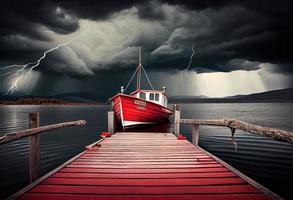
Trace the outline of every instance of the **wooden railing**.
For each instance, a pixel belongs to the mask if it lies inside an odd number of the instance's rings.
[[[180,125],[183,124],[187,124],[192,125],[192,143],[197,146],[198,145],[199,133],[199,126],[202,125],[217,126],[221,126],[230,128],[233,137],[236,130],[241,130],[255,134],[271,137],[278,140],[285,141],[290,142],[288,143],[293,143],[293,133],[288,131],[269,127],[265,127],[252,124],[235,119],[226,119],[228,118],[211,120],[191,119],[180,119],[180,112],[179,107],[175,108],[175,122],[174,133],[177,137],[178,136],[180,132]]]
[[[29,137],[29,168],[30,182],[32,182],[37,179],[39,178],[40,164],[40,140],[39,133],[56,129],[74,126],[78,126],[85,125],[86,121],[85,120],[81,120],[56,124],[44,126],[39,127],[40,119],[40,117],[39,113],[29,113],[29,129],[21,131],[8,134],[0,137],[0,145],[3,144],[12,142],[25,137]]]

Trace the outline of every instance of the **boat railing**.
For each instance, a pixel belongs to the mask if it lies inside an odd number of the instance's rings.
[[[271,137],[278,140],[285,141],[291,143],[293,143],[293,133],[285,130],[275,128],[259,126],[239,120],[226,118],[220,119],[181,119],[180,116],[180,108],[177,104],[175,107],[174,105],[174,116],[175,118],[174,123],[175,121],[174,128],[174,134],[177,136],[181,135],[180,134],[180,126],[183,125],[192,125],[192,143],[197,146],[198,146],[199,136],[199,126],[205,125],[212,126],[219,126],[226,127],[230,129],[232,134],[232,138],[234,135],[236,130],[241,130],[255,134],[259,134],[258,135]]]
[[[40,166],[40,133],[52,130],[57,129],[74,126],[81,126],[86,124],[86,120],[80,120],[76,121],[66,122],[55,124],[43,126],[39,126],[40,122],[40,114],[38,113],[29,113],[29,129],[8,134],[5,135],[0,137],[0,145],[3,144],[12,142],[20,139],[25,137],[29,137],[29,170],[30,182],[32,182],[37,179],[39,178]]]

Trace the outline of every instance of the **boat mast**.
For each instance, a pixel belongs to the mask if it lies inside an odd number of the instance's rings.
[[[142,68],[141,61],[141,46],[139,49],[139,63],[137,71],[137,90],[140,90],[141,84],[141,66]]]

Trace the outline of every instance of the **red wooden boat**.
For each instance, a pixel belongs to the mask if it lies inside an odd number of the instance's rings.
[[[129,85],[128,84],[124,91],[122,86],[121,88],[121,92],[109,99],[112,103],[114,111],[118,119],[121,123],[124,128],[128,127],[149,124],[153,124],[168,120],[173,111],[167,107],[167,97],[165,93],[165,88],[162,90],[154,90],[141,63],[140,50],[139,52],[139,64],[136,70],[129,83],[130,83],[135,74],[137,77],[137,89],[129,95],[125,94],[124,93]],[[153,90],[144,90],[140,89],[141,75],[142,69],[149,83]]]

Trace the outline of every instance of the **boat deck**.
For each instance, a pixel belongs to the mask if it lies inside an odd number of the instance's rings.
[[[178,140],[172,133],[134,133],[124,132],[115,134],[101,142],[101,146],[97,146],[80,154],[55,170],[17,193],[13,196],[23,200],[30,199],[60,199],[64,200],[68,199],[72,200],[83,199],[92,200],[96,199],[103,200],[121,199],[132,200],[137,199],[144,200],[149,199],[153,200],[160,199],[172,200],[174,199],[187,200],[191,199],[212,200],[229,200],[233,199],[242,200],[262,200],[274,198],[269,191],[243,175],[239,172],[202,149],[193,145],[186,140]]]

